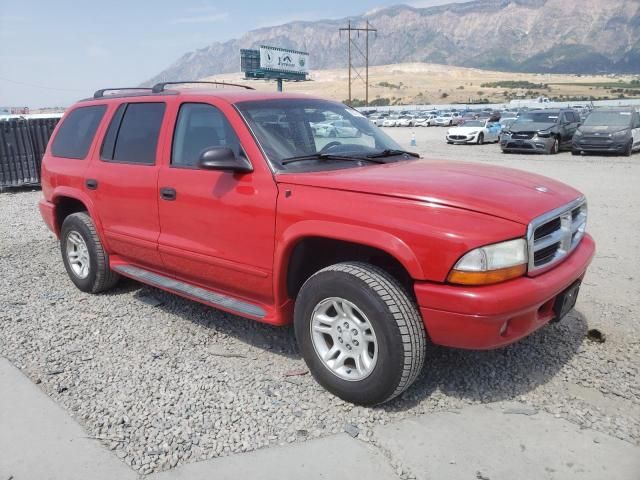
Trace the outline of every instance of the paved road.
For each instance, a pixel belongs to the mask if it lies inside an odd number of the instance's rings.
[[[429,479],[527,479],[636,480],[640,477],[640,448],[618,439],[584,429],[566,421],[518,404],[497,403],[490,406],[468,407],[459,411],[430,414],[376,428],[372,442],[363,442],[344,433],[287,447],[278,447],[185,465],[174,470],[147,476],[151,480],[192,480],[260,478],[264,480],[340,478],[351,472],[358,477],[376,480],[404,478]],[[78,424],[5,359],[0,358],[0,480],[134,479],[139,477],[94,439],[88,438]]]

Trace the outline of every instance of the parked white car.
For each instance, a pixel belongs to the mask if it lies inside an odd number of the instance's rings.
[[[437,126],[451,126],[453,123],[453,115],[450,113],[444,113],[436,117],[434,124]]]
[[[383,127],[393,127],[397,126],[397,123],[399,119],[399,117],[389,117],[385,119],[382,124]]]
[[[482,144],[486,142],[498,142],[501,129],[500,122],[491,122],[488,120],[468,120],[459,126],[454,127],[448,130],[446,136],[447,143],[452,144],[460,144],[469,143]]]
[[[319,137],[332,137],[348,138],[360,136],[361,134],[360,130],[355,127],[347,120],[335,120],[335,121],[319,123],[313,126],[314,134]]]

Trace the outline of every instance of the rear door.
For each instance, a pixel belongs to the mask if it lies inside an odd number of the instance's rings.
[[[93,198],[101,220],[105,237],[110,251],[131,263],[160,268],[162,263],[157,246],[159,231],[157,186],[158,178],[157,154],[161,147],[159,143],[166,106],[164,102],[136,102],[118,104],[113,114],[100,148],[86,173],[86,188]]]

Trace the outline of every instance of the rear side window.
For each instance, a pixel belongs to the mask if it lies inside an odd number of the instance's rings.
[[[55,157],[59,157],[77,159],[84,159],[87,155],[99,124],[106,110],[106,105],[93,105],[95,106],[80,107],[70,112],[61,125],[57,132],[52,144],[51,151]]]
[[[116,111],[104,139],[101,151],[101,159],[111,161],[126,163],[151,165],[155,163],[158,139],[165,109],[165,103],[133,103],[120,105]]]
[[[224,147],[231,148],[238,157],[240,153],[240,145],[238,137],[222,112],[212,105],[197,103],[183,103],[180,108],[174,134],[171,162],[172,166],[190,168],[196,167],[202,150],[213,147]]]

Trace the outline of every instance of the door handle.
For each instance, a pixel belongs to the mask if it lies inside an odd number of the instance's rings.
[[[170,187],[162,187],[160,190],[160,195],[161,199],[168,201],[172,201],[176,200],[177,194],[175,189]]]
[[[96,190],[98,187],[98,181],[95,179],[87,179],[85,182],[86,188],[92,190]]]

